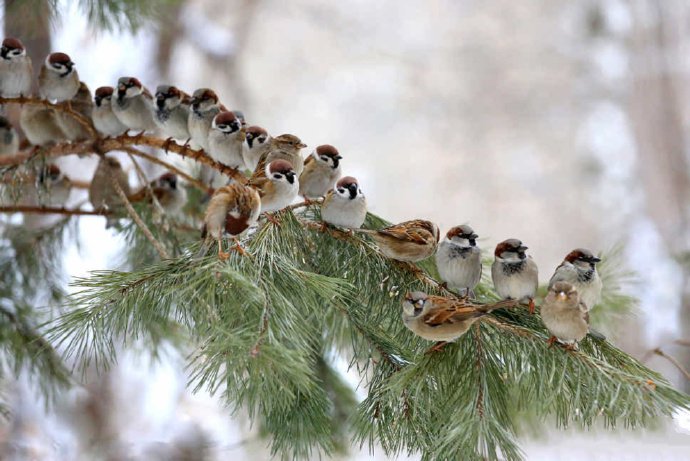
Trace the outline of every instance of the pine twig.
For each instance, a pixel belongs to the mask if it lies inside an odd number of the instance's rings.
[[[656,355],[660,356],[666,359],[674,365],[684,376],[690,382],[690,374],[677,359],[670,355],[666,353],[660,348],[655,348],[652,352]]]
[[[112,212],[107,210],[92,210],[70,209],[63,207],[26,206],[22,205],[18,205],[14,206],[0,206],[0,213],[23,213],[46,214],[53,214],[78,216],[82,215],[86,216],[91,215],[104,216],[108,216],[112,214]]]

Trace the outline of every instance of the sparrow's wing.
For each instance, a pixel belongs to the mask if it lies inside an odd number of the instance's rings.
[[[313,155],[308,155],[306,159],[304,161],[304,166],[306,166],[311,163],[315,161]]]
[[[153,100],[153,98],[149,90],[145,87],[143,89],[143,93],[142,93],[146,99]]]
[[[396,239],[418,244],[425,245],[428,243],[430,234],[426,229],[411,226],[407,223],[401,223],[377,231],[381,234],[387,235]]]
[[[438,326],[444,324],[452,324],[466,321],[470,319],[482,316],[486,314],[485,310],[477,308],[477,306],[469,305],[462,302],[451,302],[443,297],[439,303],[440,307],[433,307],[424,316],[423,321],[430,326]]]
[[[583,318],[587,324],[588,325],[590,324],[589,313],[587,306],[582,302],[579,303],[579,308],[583,316]]]

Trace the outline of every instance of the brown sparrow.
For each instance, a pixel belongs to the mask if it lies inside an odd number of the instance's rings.
[[[116,100],[111,102],[113,114],[130,130],[142,132],[148,130],[152,130],[156,127],[153,117],[153,99],[149,91],[143,86],[139,80],[133,77],[121,77],[118,81]]]
[[[25,171],[16,173],[13,177],[12,183],[18,187],[18,196],[14,197],[10,193],[9,201],[5,200],[1,203],[12,203],[33,206],[64,206],[69,196],[72,186],[71,180],[65,176],[57,165],[49,164],[44,168],[37,171]]]
[[[108,86],[96,88],[94,100],[94,107],[92,113],[92,121],[97,131],[106,136],[118,136],[126,132],[128,128],[116,117],[112,110],[112,100],[114,89]]]
[[[558,281],[552,284],[540,310],[543,323],[552,335],[548,342],[552,344],[557,340],[562,343],[569,345],[571,349],[575,349],[577,342],[585,337],[589,329],[589,315],[587,306],[581,301],[577,289],[570,283],[563,281]]]
[[[233,112],[223,111],[217,114],[213,119],[208,136],[208,153],[210,157],[219,162],[232,168],[238,169],[244,166],[243,151],[243,145],[247,135],[241,125],[241,121],[236,116]]]
[[[26,53],[23,43],[19,39],[7,37],[3,41],[0,50],[0,90],[0,96],[9,98],[30,95],[33,78],[33,70],[31,58]]]
[[[258,126],[251,126],[246,128],[246,144],[243,150],[243,158],[246,169],[254,172],[261,158],[267,155],[271,147],[271,139],[266,130]]]
[[[272,161],[278,159],[286,160],[292,164],[298,177],[300,176],[304,166],[304,161],[299,150],[307,146],[297,137],[290,134],[283,134],[271,139],[271,145],[266,156],[260,159],[254,171],[263,171],[266,165]]]
[[[90,134],[84,126],[68,113],[58,113],[57,122],[61,129],[67,140],[72,141],[82,141],[90,138]],[[71,100],[71,106],[74,111],[82,115],[88,123],[91,123],[94,104],[91,93],[88,87],[84,82],[80,82],[79,89],[76,95]]]
[[[79,77],[73,63],[68,55],[60,52],[56,52],[48,55],[39,72],[38,81],[39,95],[45,99],[58,102],[71,100],[78,93],[80,82]]]
[[[469,225],[462,225],[451,228],[444,239],[439,245],[435,256],[437,268],[441,279],[452,289],[462,290],[466,295],[471,295],[474,288],[480,281],[482,272],[481,252],[475,243],[478,236]]]
[[[20,125],[27,139],[32,145],[41,146],[53,144],[62,141],[65,137],[58,123],[59,114],[52,108],[35,105],[26,105],[21,108],[20,117]]]
[[[189,137],[188,122],[191,97],[174,86],[166,85],[159,85],[156,89],[154,104],[154,121],[162,131],[165,137],[186,141]]]
[[[405,326],[418,336],[428,340],[442,342],[433,348],[437,350],[444,344],[455,340],[460,337],[480,318],[496,309],[512,306],[512,301],[508,303],[504,301],[489,305],[482,305],[473,303],[465,299],[457,300],[438,296],[428,295],[422,292],[416,291],[406,293],[402,303],[403,308],[402,317]]]
[[[204,217],[204,228],[201,233],[207,240],[209,236],[218,241],[218,255],[220,259],[227,259],[230,255],[222,250],[222,240],[225,235],[230,235],[235,241],[237,251],[243,252],[236,237],[256,223],[260,214],[261,200],[257,191],[253,188],[237,183],[233,183],[216,190],[211,198]]]
[[[304,162],[304,169],[299,179],[300,187],[300,194],[307,199],[318,198],[323,196],[331,189],[342,174],[340,163],[342,157],[336,148],[330,145],[319,145],[314,151]]]
[[[549,288],[557,282],[562,281],[568,282],[576,288],[582,302],[586,305],[588,309],[592,309],[601,300],[602,282],[595,265],[602,260],[594,255],[590,250],[582,248],[577,248],[566,255],[564,261],[558,266],[549,282]]]
[[[524,252],[528,249],[519,239],[509,239],[497,244],[495,251],[495,260],[492,266],[492,277],[495,289],[499,296],[505,299],[512,299],[520,301],[529,301],[530,314],[534,312],[534,299],[538,286],[538,267],[531,257]]]
[[[113,177],[128,197],[131,193],[127,174],[123,169],[120,163],[116,158],[104,156],[100,159],[89,187],[89,200],[94,210],[106,209],[107,210],[114,210],[124,205],[113,185],[111,179]],[[106,228],[110,227],[116,222],[116,218],[109,216],[106,223]]]
[[[432,255],[436,249],[439,239],[439,229],[433,222],[416,219],[398,224],[392,225],[380,230],[358,229],[354,229],[358,232],[369,234],[378,245],[383,255],[394,260],[409,262],[415,262],[420,261]]]
[[[142,187],[139,191],[128,197],[131,202],[137,202],[145,200],[151,201],[149,194],[149,188],[166,213],[171,214],[176,214],[180,212],[187,200],[187,194],[186,189],[179,184],[177,175],[168,172],[151,182],[148,187]]]
[[[0,156],[15,154],[19,148],[19,137],[15,129],[6,117],[0,115]]]
[[[191,101],[191,109],[188,121],[188,128],[193,144],[197,147],[208,151],[208,138],[213,119],[219,112],[227,110],[220,104],[218,97],[214,91],[207,88],[201,88],[194,91]]]
[[[321,217],[324,222],[336,226],[348,228],[360,228],[366,218],[367,210],[366,198],[359,187],[356,179],[349,176],[341,178],[336,184],[335,188],[328,192],[321,207]]]
[[[261,212],[272,212],[280,210],[291,204],[297,196],[299,185],[295,174],[292,165],[288,162],[284,160],[274,160],[266,168],[265,175],[261,176],[254,176],[249,180],[249,185],[257,189],[261,198]]]

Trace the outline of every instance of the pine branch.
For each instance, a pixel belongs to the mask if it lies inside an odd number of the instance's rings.
[[[679,361],[659,348],[653,349],[653,353],[662,357],[666,359],[674,365],[683,375],[690,382],[690,372],[687,371]]]

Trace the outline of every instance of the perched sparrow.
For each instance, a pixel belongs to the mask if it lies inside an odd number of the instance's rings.
[[[140,81],[133,77],[122,77],[118,80],[117,95],[116,100],[111,102],[113,112],[118,119],[123,124],[130,130],[141,132],[154,129],[155,125],[153,117],[153,99],[149,91],[143,87]]]
[[[246,138],[245,132],[241,125],[241,121],[237,118],[233,112],[222,111],[218,113],[213,119],[211,127],[208,136],[208,152],[211,158],[223,164],[236,169],[240,168],[244,166],[243,154],[243,145]]]
[[[61,129],[67,140],[72,141],[79,141],[89,139],[90,134],[81,122],[76,120],[73,116],[68,113],[58,113],[57,122]],[[94,103],[93,102],[91,93],[88,87],[84,82],[80,82],[79,89],[77,93],[71,101],[71,106],[74,111],[82,115],[85,119],[87,123],[91,124]]]
[[[441,278],[450,288],[466,291],[467,296],[471,294],[473,289],[480,281],[482,272],[481,251],[476,245],[476,240],[478,236],[469,225],[454,226],[448,231],[444,240],[440,243],[435,256],[437,268]]]
[[[217,189],[211,198],[204,217],[204,228],[201,236],[214,238],[218,243],[218,255],[220,259],[227,259],[230,255],[222,250],[222,238],[227,234],[235,240],[238,251],[243,252],[236,237],[256,223],[260,214],[261,200],[258,193],[255,189],[236,183]]]
[[[265,129],[257,126],[251,126],[246,129],[246,139],[247,143],[243,151],[243,157],[246,168],[254,172],[261,158],[267,155],[271,147],[271,138]]]
[[[132,202],[138,202],[143,200],[150,199],[148,192],[149,187],[166,213],[171,214],[179,213],[182,208],[186,203],[187,195],[185,188],[179,185],[177,175],[170,173],[166,173],[150,183],[148,187],[143,187],[134,194],[127,198]]]
[[[20,125],[28,141],[33,145],[42,146],[56,143],[66,138],[57,122],[59,115],[53,108],[34,105],[26,105],[22,107],[20,114]]]
[[[31,58],[27,56],[26,51],[21,41],[15,38],[5,38],[0,49],[0,77],[0,96],[5,97],[10,97],[29,96],[31,93],[31,89],[33,77],[33,70]]]
[[[127,196],[131,195],[128,177],[117,158],[104,156],[100,160],[95,172],[89,188],[89,199],[92,206],[95,210],[105,209],[113,211],[124,204],[112,183],[111,178],[114,178]],[[106,228],[110,227],[116,222],[116,218],[109,216],[107,219]]]
[[[416,219],[389,226],[380,230],[356,229],[356,231],[371,235],[374,240],[378,245],[383,255],[389,258],[401,261],[412,262],[420,261],[432,255],[436,249],[439,239],[439,229],[435,224],[429,221]]]
[[[15,154],[19,148],[19,137],[16,131],[8,119],[3,116],[0,116],[0,156]]]
[[[164,85],[159,85],[156,90],[154,105],[154,120],[165,136],[169,138],[173,138],[184,141],[189,139],[188,121],[190,110],[190,105],[191,97],[174,86]]]
[[[331,189],[342,174],[340,163],[342,157],[336,148],[330,145],[319,145],[304,163],[304,169],[299,179],[300,185],[300,194],[307,199],[322,197]]]
[[[10,204],[9,203],[32,206],[64,206],[69,196],[72,186],[72,182],[63,174],[58,166],[53,164],[49,164],[37,171],[25,171],[14,174],[12,180],[7,184],[16,187],[15,193],[1,194],[6,196],[2,203]]]
[[[304,167],[304,160],[300,152],[302,148],[307,147],[298,137],[290,134],[283,134],[271,139],[271,147],[265,159],[265,163],[269,163],[274,160],[279,159],[286,160],[292,164],[298,177],[301,175]],[[260,161],[258,165],[262,165],[262,161]]]
[[[321,217],[323,221],[329,224],[341,227],[352,228],[360,228],[366,218],[367,210],[366,198],[359,187],[356,178],[347,176],[340,179],[332,190],[327,193],[321,208]]]
[[[595,265],[602,260],[593,255],[591,251],[587,249],[579,248],[568,253],[562,263],[558,266],[549,282],[549,287],[560,281],[564,281],[574,285],[578,292],[581,300],[588,309],[592,309],[601,300],[602,282]]]
[[[79,76],[68,54],[58,52],[49,54],[46,59],[39,72],[38,79],[38,86],[40,96],[45,99],[58,102],[71,100],[78,92],[80,83]]]
[[[437,350],[444,344],[455,340],[464,334],[476,320],[494,310],[510,306],[514,303],[504,301],[489,305],[480,305],[464,300],[456,300],[415,291],[407,293],[402,303],[403,307],[402,319],[406,327],[419,336],[428,340],[442,342],[432,349]]]
[[[249,185],[257,189],[261,198],[261,212],[272,212],[280,210],[291,204],[297,196],[299,185],[292,166],[289,162],[282,160],[275,160],[268,165],[263,177],[254,176],[249,180]]]
[[[552,344],[557,340],[562,343],[569,344],[571,349],[576,348],[576,343],[587,335],[589,327],[589,315],[587,306],[581,301],[577,289],[570,283],[563,281],[558,281],[550,286],[549,291],[541,307],[541,316],[544,324],[552,335],[548,342]]]
[[[530,313],[534,313],[534,299],[538,286],[538,267],[531,257],[526,255],[524,251],[528,249],[519,239],[508,239],[498,244],[495,250],[495,260],[492,266],[492,278],[496,292],[504,299],[514,299],[520,301],[529,300]]]
[[[188,121],[188,130],[194,145],[208,151],[209,147],[208,142],[209,132],[214,118],[219,112],[227,110],[220,104],[218,97],[214,91],[206,88],[201,88],[194,91],[191,101],[191,109]]]
[[[96,89],[94,100],[95,106],[92,113],[92,121],[97,131],[106,136],[118,136],[126,132],[128,128],[117,118],[112,109],[112,98],[114,91],[113,87],[104,86]]]

